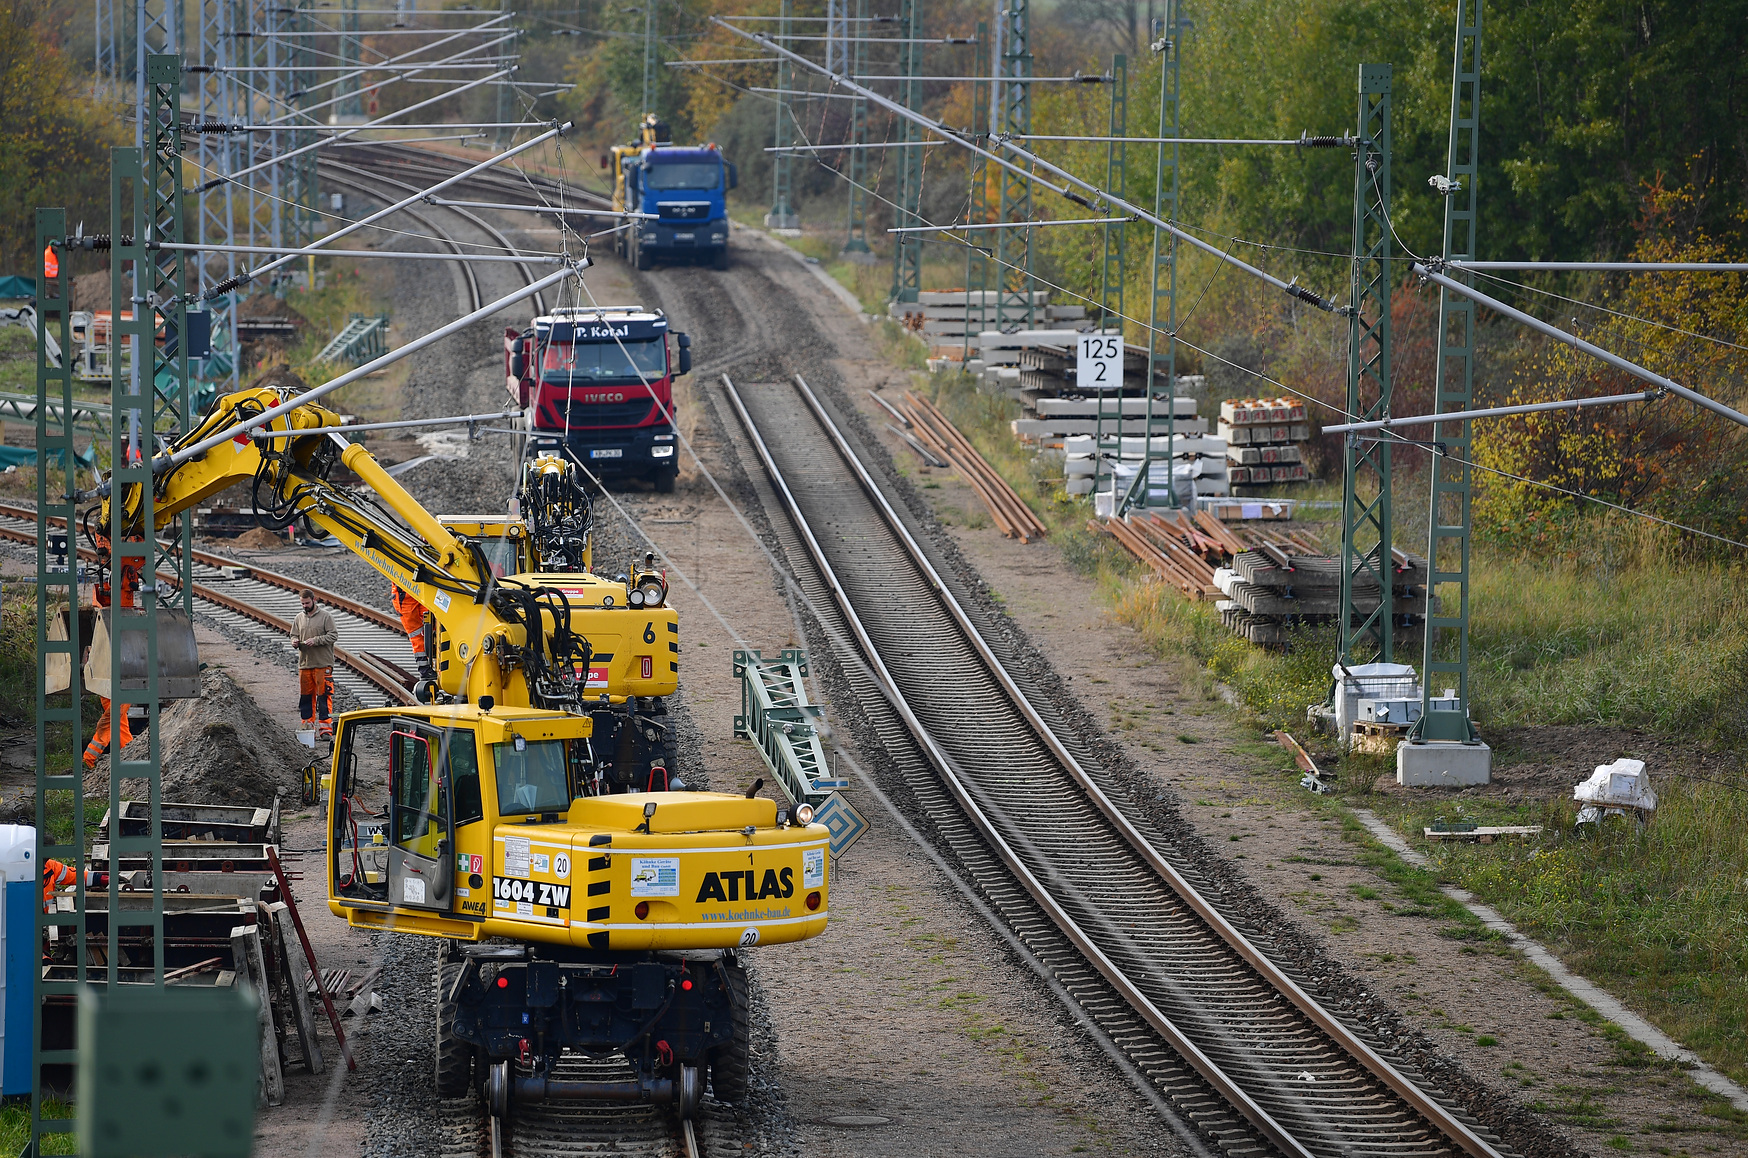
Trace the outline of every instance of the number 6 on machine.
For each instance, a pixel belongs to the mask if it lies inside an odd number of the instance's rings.
[[[1124,338],[1119,334],[1085,334],[1078,337],[1076,387],[1085,390],[1116,389],[1122,386],[1124,351]]]

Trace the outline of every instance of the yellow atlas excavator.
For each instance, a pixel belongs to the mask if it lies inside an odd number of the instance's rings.
[[[419,703],[341,714],[334,737],[327,845],[330,908],[354,926],[444,939],[437,976],[436,1089],[452,1097],[478,1084],[494,1116],[507,1116],[517,1101],[562,1097],[664,1101],[689,1116],[708,1080],[719,1099],[740,1101],[748,1083],[748,982],[738,954],[751,946],[799,941],[823,933],[828,918],[828,833],[807,808],[744,795],[685,791],[668,756],[625,769],[626,743],[604,752],[597,724],[630,705],[658,702],[678,688],[679,624],[654,558],[613,579],[589,571],[588,500],[561,459],[537,459],[524,470],[517,517],[440,520],[421,507],[361,446],[348,441],[338,416],[311,402],[178,463],[174,454],[296,397],[269,387],[220,398],[197,427],[160,456],[151,513],[155,527],[237,481],[251,481],[256,508],[283,522],[299,518],[337,539],[430,610],[435,679],[418,687]],[[637,1071],[634,1082],[589,1082],[554,1076],[564,1051],[596,1056],[621,1052]],[[138,485],[105,497],[104,526],[118,501],[140,537],[147,536]],[[341,485],[342,467],[363,485]],[[649,722],[626,715],[634,732]]]

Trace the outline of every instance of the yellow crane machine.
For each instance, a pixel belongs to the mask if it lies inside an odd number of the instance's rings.
[[[799,941],[823,933],[828,917],[828,833],[808,808],[745,795],[686,791],[648,709],[678,688],[679,625],[653,557],[616,578],[589,571],[588,498],[562,459],[541,457],[525,465],[516,517],[441,520],[426,511],[359,445],[348,442],[338,416],[311,402],[156,475],[153,528],[239,480],[252,482],[256,508],[283,522],[298,518],[336,538],[428,609],[435,678],[417,687],[418,703],[346,713],[336,720],[327,831],[329,907],[353,926],[442,938],[437,978],[436,1089],[453,1097],[478,1084],[493,1114],[507,1117],[514,1102],[556,1097],[664,1101],[689,1116],[707,1081],[719,1099],[741,1101],[748,1084],[748,989],[740,953],[751,946]],[[269,387],[225,396],[160,459],[295,397]],[[565,1050],[596,1057],[621,1052],[637,1071],[633,1082],[589,1082],[554,1076]],[[137,486],[105,497],[123,505],[139,538],[146,535]],[[621,720],[609,752],[599,724]]]

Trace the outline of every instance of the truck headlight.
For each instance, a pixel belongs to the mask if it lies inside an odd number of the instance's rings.
[[[658,458],[672,457],[675,452],[675,446],[671,445],[656,445],[652,447],[652,456]]]
[[[647,232],[642,235],[642,240],[646,242],[655,242],[657,239],[657,234],[654,232]]]

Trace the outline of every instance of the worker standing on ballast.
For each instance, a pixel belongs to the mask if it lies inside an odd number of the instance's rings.
[[[291,632],[299,657],[299,707],[303,728],[327,736],[332,736],[331,708],[334,649],[338,639],[337,627],[330,613],[318,607],[314,591],[306,587],[301,593],[302,612],[294,618]]]
[[[100,697],[102,711],[95,730],[83,754],[83,763],[88,770],[94,769],[98,758],[108,749],[111,740],[112,710],[110,699]],[[110,577],[113,569],[109,538],[96,535],[94,542],[99,555],[99,573],[93,591],[93,600],[97,607],[110,607],[113,599]],[[140,585],[141,561],[139,557],[127,557],[121,565],[116,583],[120,590],[120,607],[131,610],[137,607],[137,591]],[[118,718],[120,747],[125,748],[133,738],[125,704]]]
[[[425,629],[426,610],[422,604],[391,582],[391,604],[398,615],[407,636],[420,678],[429,681],[435,679],[435,670],[429,661],[426,650]]]

